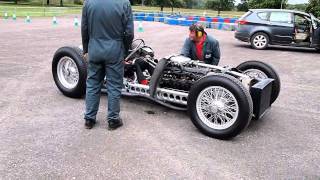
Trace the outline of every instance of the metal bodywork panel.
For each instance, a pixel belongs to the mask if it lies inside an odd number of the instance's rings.
[[[250,89],[250,93],[252,98],[253,104],[253,113],[256,119],[258,119],[262,117],[266,111],[271,105],[271,101],[272,85],[274,80],[272,79],[265,79],[261,80],[257,83],[253,85]]]

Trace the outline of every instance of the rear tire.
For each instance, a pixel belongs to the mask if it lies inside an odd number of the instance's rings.
[[[84,59],[83,54],[81,49],[77,47],[62,47],[57,50],[54,55],[52,63],[52,72],[54,81],[58,88],[65,96],[73,98],[79,98],[85,95],[86,89],[87,67],[87,65]]]
[[[266,49],[268,47],[269,41],[269,37],[266,33],[260,32],[253,34],[250,41],[251,42],[251,46],[255,49],[260,50]]]
[[[247,127],[251,120],[253,111],[253,106],[251,97],[247,89],[243,86],[239,80],[229,75],[223,74],[217,74],[211,75],[202,78],[198,81],[194,83],[190,90],[188,97],[188,111],[190,114],[191,119],[194,125],[204,134],[211,137],[219,139],[228,139],[234,137]]]

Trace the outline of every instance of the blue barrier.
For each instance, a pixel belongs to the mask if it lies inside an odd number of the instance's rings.
[[[164,22],[165,18],[166,17],[154,17],[154,21],[159,22]]]
[[[237,20],[236,18],[232,18],[212,17],[188,16],[177,15],[177,14],[173,15],[161,13],[134,13],[134,20],[139,21],[150,21],[163,22],[170,25],[174,25],[189,26],[197,22],[202,24],[207,28],[211,28],[215,29],[222,30],[234,31],[237,27],[235,23]]]
[[[220,23],[224,23],[224,18],[218,17],[218,22]]]
[[[234,23],[238,20],[235,18],[231,18],[230,21],[230,23]]]
[[[136,16],[145,16],[145,13],[136,13]]]
[[[178,25],[179,24],[179,20],[171,18],[167,18],[167,24],[172,25]]]
[[[145,19],[145,16],[134,16],[134,20],[141,21]]]
[[[146,16],[144,20],[147,21],[154,21],[154,16]]]
[[[181,20],[179,23],[179,25],[185,26],[189,26],[196,22],[197,21],[191,20]]]
[[[193,20],[198,21],[200,20],[200,17],[194,17]]]
[[[208,22],[212,22],[212,19],[214,18],[210,17],[206,17],[206,21]]]

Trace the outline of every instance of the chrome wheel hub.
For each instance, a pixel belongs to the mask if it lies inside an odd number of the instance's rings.
[[[57,66],[57,72],[58,78],[60,82],[65,88],[70,89],[75,88],[78,83],[79,79],[79,72],[77,66],[75,62],[72,58],[65,56],[60,59]]]

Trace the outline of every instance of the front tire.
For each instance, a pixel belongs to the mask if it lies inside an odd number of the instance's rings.
[[[84,59],[83,54],[81,49],[76,47],[62,47],[57,50],[54,55],[52,63],[52,72],[54,81],[58,88],[65,96],[73,98],[80,98],[85,94],[86,90],[87,65]]]
[[[271,100],[271,105],[278,97],[280,92],[281,86],[280,78],[279,76],[273,67],[263,62],[257,61],[247,61],[238,65],[236,68],[252,78],[262,78],[260,79],[269,78],[274,79],[274,81],[272,85]]]
[[[250,123],[253,111],[253,106],[251,97],[249,93],[241,83],[239,80],[231,76],[223,74],[216,74],[207,76],[194,83],[190,90],[188,97],[188,111],[190,114],[193,124],[203,133],[208,136],[219,139],[228,139],[236,136]]]

